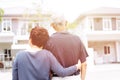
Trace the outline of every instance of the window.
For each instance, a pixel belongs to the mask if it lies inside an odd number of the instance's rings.
[[[11,49],[4,49],[4,54],[5,60],[7,60],[11,61],[12,59]]]
[[[118,20],[116,20],[117,31],[118,30],[120,30],[120,19]]]
[[[35,22],[25,21],[21,21],[20,24],[19,29],[20,27],[19,34],[22,35],[28,35],[33,27],[38,26],[40,26],[40,23],[39,22]]]
[[[89,28],[90,30],[94,30],[94,23],[93,18],[89,18],[88,21]]]
[[[33,24],[32,23],[28,23],[27,26],[28,26],[27,30],[29,34],[31,30],[33,26]]]
[[[11,30],[12,28],[11,20],[9,19],[4,19],[2,22],[2,31],[4,32],[6,32],[13,31]]]
[[[110,54],[110,46],[104,46],[104,54],[107,54],[105,55]]]
[[[103,30],[109,30],[107,31],[112,30],[111,19],[109,18],[104,18],[103,21]]]

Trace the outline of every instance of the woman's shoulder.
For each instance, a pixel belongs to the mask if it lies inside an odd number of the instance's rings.
[[[19,51],[16,53],[16,57],[17,56],[23,55],[27,53],[27,51],[23,50]]]
[[[47,55],[51,56],[52,55],[53,56],[52,52],[48,51],[50,50],[44,49],[43,48],[43,53],[44,51]]]
[[[49,54],[50,53],[52,52],[48,51],[50,50],[44,49],[42,51]]]

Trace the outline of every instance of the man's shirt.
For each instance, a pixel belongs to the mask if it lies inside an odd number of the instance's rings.
[[[82,42],[78,36],[70,34],[66,32],[56,32],[58,33],[54,33],[50,38],[47,43],[44,47],[46,49],[52,52],[53,54],[61,64],[62,66],[67,67],[68,67],[77,63],[80,58],[81,63],[85,62],[86,60],[86,56],[87,58],[88,54]]]

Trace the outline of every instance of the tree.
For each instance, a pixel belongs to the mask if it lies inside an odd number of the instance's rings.
[[[47,13],[44,13],[44,11],[43,12],[42,5],[43,5],[43,3],[42,0],[41,0],[41,2],[38,3],[32,3],[33,6],[32,6],[32,8],[26,8],[23,15],[24,18],[29,20],[28,23],[30,23],[29,25],[31,25],[31,23],[34,23],[34,25],[39,25],[39,26],[42,26],[46,28],[48,27],[48,24],[46,24],[50,22],[51,13],[47,12]],[[31,30],[32,27],[31,26],[29,26],[29,29],[28,32]],[[32,25],[33,26],[33,25]]]
[[[0,10],[0,23],[2,20],[2,18],[4,14],[4,11],[1,7]]]

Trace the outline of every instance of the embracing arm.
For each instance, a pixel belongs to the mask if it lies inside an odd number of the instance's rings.
[[[57,74],[58,75],[62,77],[70,75],[74,73],[78,70],[81,65],[78,61],[78,64],[76,65],[74,65],[67,68],[63,68],[63,66],[61,66],[61,65],[53,55],[51,53],[50,57],[51,55],[50,60],[51,66],[51,70]]]

